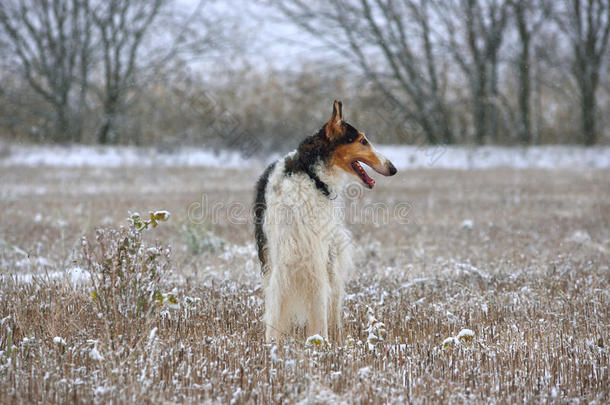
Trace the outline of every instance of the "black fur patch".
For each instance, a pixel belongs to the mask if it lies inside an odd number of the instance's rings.
[[[354,142],[358,137],[358,132],[351,124],[344,123],[343,128],[345,131],[344,135],[331,142],[325,135],[326,123],[315,135],[308,137],[302,141],[297,150],[297,154],[293,157],[286,160],[285,165],[285,173],[288,175],[299,172],[307,174],[314,182],[317,188],[326,196],[330,196],[330,191],[327,184],[322,181],[317,175],[313,169],[318,162],[327,163],[336,147],[342,144]]]
[[[347,123],[344,123],[345,129],[345,135],[344,135],[337,141],[337,145],[340,144],[349,143],[353,142],[357,140],[359,135],[359,131],[351,125]]]
[[[256,186],[256,192],[253,210],[254,216],[255,237],[257,245],[259,259],[261,263],[261,270],[264,276],[265,274],[265,267],[267,260],[266,254],[267,244],[267,238],[263,229],[265,210],[266,212],[267,206],[265,196],[266,187],[268,183],[269,176],[276,164],[276,162],[274,162],[268,166],[258,180]]]

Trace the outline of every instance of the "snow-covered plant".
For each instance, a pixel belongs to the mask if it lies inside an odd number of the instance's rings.
[[[350,350],[355,345],[355,341],[353,337],[350,335],[348,335],[345,340],[345,348],[346,350]]]
[[[458,342],[455,337],[451,336],[443,340],[442,345],[443,348],[446,349],[450,348],[457,344],[459,344],[459,340]]]
[[[167,220],[170,214],[165,211],[150,212],[149,219],[144,220],[137,214],[133,214],[129,220],[129,226],[118,229],[97,229],[94,241],[82,238],[82,256],[83,264],[91,272],[91,298],[98,312],[98,316],[110,323],[109,331],[124,336],[126,330],[137,330],[164,302],[177,303],[173,294],[163,294],[161,283],[170,272],[170,249],[159,244],[151,244],[143,240],[142,235],[144,231],[157,226],[158,222]]]
[[[309,336],[306,340],[306,341],[305,345],[311,347],[327,347],[331,344],[327,340],[320,335],[318,334],[314,334],[316,335]]]
[[[456,337],[459,342],[463,345],[469,345],[473,342],[475,334],[471,329],[462,329],[458,334]]]
[[[446,349],[452,347],[461,345],[466,346],[470,346],[474,339],[475,333],[470,329],[462,329],[456,336],[452,336],[445,339],[442,343],[442,347]]]
[[[149,228],[149,226],[156,227],[160,221],[164,222],[168,220],[171,214],[167,211],[161,210],[162,211],[149,212],[149,219],[142,219],[138,213],[132,214],[128,221],[139,231],[141,231]]]
[[[61,337],[57,336],[53,338],[54,345],[55,344],[59,346],[66,346],[66,341]]]
[[[367,341],[369,349],[373,350],[376,346],[385,340],[387,333],[384,323],[377,320],[372,311],[373,310],[369,310],[368,317],[369,315],[369,321],[367,329],[365,330],[368,334]]]

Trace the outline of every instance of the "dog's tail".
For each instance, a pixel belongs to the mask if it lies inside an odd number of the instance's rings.
[[[253,210],[254,218],[254,228],[259,260],[261,263],[261,271],[263,275],[266,275],[267,269],[267,238],[263,227],[265,214],[267,207],[266,197],[265,195],[269,177],[276,164],[276,161],[267,167],[257,182],[256,187],[256,192]]]

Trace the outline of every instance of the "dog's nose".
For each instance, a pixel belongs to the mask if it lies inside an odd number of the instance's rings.
[[[389,169],[389,175],[392,176],[396,174],[397,173],[397,169],[395,167],[392,163],[388,161]]]

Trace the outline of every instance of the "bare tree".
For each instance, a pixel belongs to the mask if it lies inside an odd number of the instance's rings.
[[[203,9],[212,1],[208,0],[199,0],[189,12],[180,12],[179,4],[171,0],[107,0],[99,3],[91,13],[99,40],[99,48],[102,70],[102,88],[98,91],[103,107],[103,117],[97,131],[97,139],[100,144],[119,142],[119,131],[124,140],[139,142],[139,132],[137,128],[130,134],[125,134],[125,121],[134,124],[138,120],[126,119],[126,114],[143,88],[151,83],[166,80],[171,76],[168,72],[169,67],[180,63],[187,59],[193,61],[218,49],[222,37],[225,41],[225,48],[229,48],[229,42],[225,36],[226,24],[218,22],[212,14],[206,15]]]
[[[597,142],[596,112],[597,107],[596,94],[599,83],[600,68],[604,58],[610,35],[610,2],[606,0],[564,0],[563,7],[557,14],[557,21],[562,31],[568,36],[573,54],[572,68],[571,72],[577,82],[581,99],[581,124],[585,145],[593,145]]]
[[[80,84],[82,95],[87,89],[86,67],[82,62],[87,55],[89,36],[89,29],[87,15],[87,0],[7,0],[0,3],[0,29],[17,65],[14,69],[25,78],[29,85],[51,105],[55,112],[55,125],[56,139],[63,141],[79,141],[82,128],[79,114],[74,114],[72,110],[82,104],[71,99],[75,86]]]
[[[531,80],[530,67],[532,63],[531,54],[531,46],[534,35],[538,32],[542,25],[550,19],[552,4],[551,0],[511,0],[511,6],[519,39],[520,49],[517,59],[518,77],[519,88],[518,91],[519,119],[517,131],[520,142],[524,144],[529,144],[532,140],[531,120],[530,116]]]
[[[186,59],[192,60],[217,49],[227,25],[213,20],[214,14],[204,15],[203,9],[211,0],[200,0],[187,10],[179,7],[165,7],[171,3],[177,4],[170,0],[8,0],[0,3],[0,53],[10,56],[5,65],[22,78],[53,107],[56,139],[62,141],[81,141],[86,113],[103,112],[96,129],[96,139],[100,143],[134,140],[130,135],[139,134],[137,128],[119,139],[118,133],[125,134],[128,126],[137,127],[139,122],[126,114],[145,85],[168,79],[172,71],[171,66],[177,66]],[[97,95],[97,99],[89,97],[93,93]]]
[[[454,141],[449,110],[446,105],[446,94],[439,56],[434,51],[433,31],[430,26],[429,0],[331,0],[314,2],[301,0],[278,1],[272,2],[289,20],[303,28],[358,67],[365,75],[386,97],[404,118],[414,121],[421,126],[429,143],[450,143]]]
[[[471,96],[476,141],[480,144],[484,144],[486,137],[493,138],[497,130],[498,78],[499,51],[503,41],[508,15],[508,4],[506,0],[492,0],[488,1],[472,0],[458,0],[444,1],[438,0],[436,4],[439,17],[443,22],[448,34],[446,46],[461,70],[468,80]],[[463,32],[464,36],[460,37]]]
[[[146,33],[151,29],[151,25],[159,13],[166,0],[108,0],[99,4],[92,12],[93,21],[98,30],[103,64],[103,91],[102,95],[103,111],[103,118],[97,134],[97,141],[102,144],[117,142],[117,135],[115,131],[117,117],[125,107],[125,97],[129,90],[135,88],[138,57]]]

